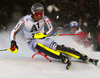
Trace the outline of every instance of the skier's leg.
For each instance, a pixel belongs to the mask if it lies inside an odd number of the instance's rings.
[[[59,58],[61,54],[61,53],[55,51],[47,47],[40,43],[37,43],[36,48],[38,50],[46,55],[54,58],[59,59]]]
[[[80,59],[84,61],[88,61],[95,64],[96,66],[98,61],[99,60],[97,60],[90,58],[86,55],[82,54],[79,52],[70,48],[65,47],[60,45],[57,45],[56,51],[58,51],[62,53],[66,53],[68,55],[73,57],[77,59]]]
[[[48,56],[52,57],[56,59],[60,59],[62,62],[67,64],[66,69],[70,69],[69,68],[71,64],[71,63],[67,56],[62,55],[61,53],[51,49],[47,47],[40,43],[37,43],[36,48],[36,49],[45,54]]]
[[[87,59],[83,58],[83,57],[81,53],[77,51],[70,48],[59,45],[57,45],[56,51],[58,51],[62,53],[66,53],[68,55],[73,57],[77,59],[80,59],[85,61]]]

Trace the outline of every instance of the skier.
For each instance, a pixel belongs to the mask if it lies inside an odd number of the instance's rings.
[[[25,17],[21,18],[17,24],[11,32],[10,37],[11,45],[10,50],[13,51],[16,49],[18,49],[17,43],[15,39],[15,35],[23,28],[24,33],[26,38],[27,43],[32,51],[35,52],[41,51],[40,52],[52,57],[56,59],[60,59],[62,62],[67,64],[66,68],[69,69],[69,68],[71,64],[71,63],[67,56],[64,55],[60,52],[68,52],[68,56],[69,55],[76,58],[76,59],[80,59],[84,61],[90,61],[96,64],[98,62],[94,60],[90,58],[89,58],[85,55],[83,55],[77,51],[75,50],[73,50],[69,48],[59,45],[53,40],[48,37],[45,37],[51,35],[55,32],[54,31],[52,24],[51,24],[49,19],[44,14],[44,9],[43,5],[39,3],[36,3],[32,5],[31,10],[32,14],[24,16]],[[45,27],[47,28],[47,32],[44,31]]]
[[[79,24],[75,21],[72,21],[70,24],[70,28],[72,33],[77,35],[78,36],[75,36],[75,41],[78,43],[82,44],[86,47],[89,47],[90,46],[90,42],[87,40],[87,36],[85,34],[78,25]],[[76,34],[80,34],[78,35]]]

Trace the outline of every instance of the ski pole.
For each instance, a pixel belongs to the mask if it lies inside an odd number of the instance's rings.
[[[1,51],[9,51],[12,53],[17,53],[18,51],[18,49],[16,47],[14,51],[13,50],[12,52],[10,48],[7,49],[4,49],[0,50]]]
[[[7,51],[7,49],[3,49],[1,50],[0,51]]]

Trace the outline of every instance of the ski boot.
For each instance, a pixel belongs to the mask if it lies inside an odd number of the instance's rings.
[[[86,62],[87,62],[88,58],[87,55],[82,54],[81,58],[80,59]]]
[[[97,64],[99,60],[98,59],[94,59],[90,58],[89,61],[91,63],[97,66]]]
[[[81,59],[86,62],[89,62],[97,66],[97,64],[99,60],[97,59],[88,58],[87,55],[82,54],[82,55]]]
[[[60,58],[60,62],[61,61],[66,64],[67,64],[66,68],[68,71],[71,65],[71,63],[69,59],[67,59],[69,58],[64,56]]]

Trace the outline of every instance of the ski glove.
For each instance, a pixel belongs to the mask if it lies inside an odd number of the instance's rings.
[[[18,49],[18,47],[16,43],[17,42],[13,40],[12,39],[11,44],[10,50],[13,51],[16,49]]]
[[[36,34],[32,34],[34,39],[42,39],[48,36],[42,33],[34,33]]]

